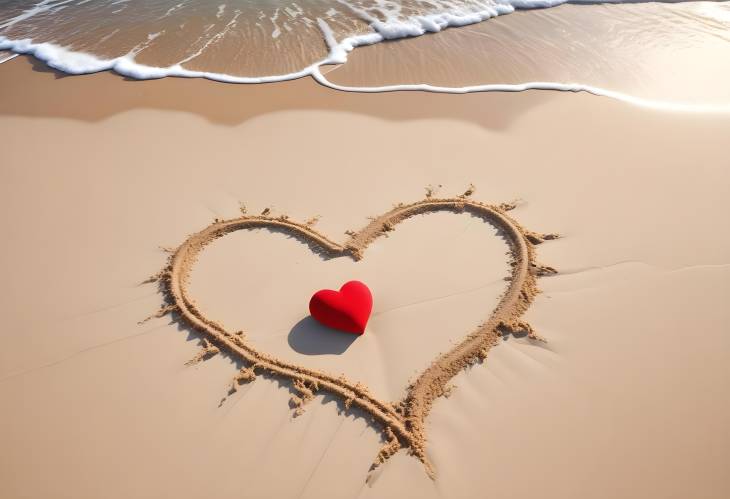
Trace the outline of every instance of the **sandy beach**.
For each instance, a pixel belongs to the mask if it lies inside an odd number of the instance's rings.
[[[307,78],[263,85],[230,85],[199,79],[131,80],[109,72],[69,77],[23,55],[0,65],[0,125],[2,150],[3,318],[0,370],[1,427],[0,498],[472,498],[726,498],[730,490],[730,397],[730,276],[728,114],[653,110],[586,93],[540,91],[451,95],[421,92],[366,94],[334,91]],[[460,196],[473,185],[470,201],[492,205],[515,203],[508,216],[527,230],[561,235],[534,247],[536,263],[558,270],[537,280],[539,292],[522,316],[545,342],[522,334],[503,334],[483,359],[451,379],[449,395],[436,398],[425,422],[425,454],[434,476],[405,448],[374,469],[370,467],[384,444],[381,425],[360,407],[346,409],[338,397],[322,389],[296,414],[290,398],[301,395],[287,378],[262,374],[230,391],[242,359],[224,352],[201,359],[202,337],[168,315],[145,320],[165,303],[156,283],[141,283],[166,268],[170,256],[188,237],[221,220],[264,213],[303,224],[318,216],[313,228],[339,245],[398,204]],[[503,229],[472,214],[438,213],[412,216],[365,247],[360,261],[322,258],[295,237],[263,228],[237,231],[210,243],[190,271],[188,291],[201,311],[270,356],[367,385],[373,397],[386,404],[400,400],[418,375],[488,318],[511,282],[511,244]],[[373,316],[363,337],[328,336],[308,319],[307,300],[316,289],[335,288],[351,277],[368,282],[375,296]],[[363,52],[363,64],[382,56]]]

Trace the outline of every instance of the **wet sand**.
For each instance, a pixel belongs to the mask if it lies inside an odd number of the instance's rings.
[[[475,497],[597,497],[726,497],[730,487],[724,465],[730,457],[728,299],[730,241],[725,217],[730,199],[725,141],[730,117],[650,111],[594,95],[541,92],[454,96],[418,93],[364,95],[335,92],[305,80],[266,86],[239,86],[175,79],[135,83],[111,74],[66,78],[19,58],[0,65],[0,126],[4,159],[2,192],[4,348],[0,358],[4,453],[0,459],[0,494],[4,497]],[[339,241],[397,203],[421,200],[429,184],[444,198],[460,194],[472,183],[477,187],[472,199],[489,203],[521,200],[510,214],[531,230],[560,233],[562,237],[537,246],[537,259],[560,273],[537,281],[542,291],[524,317],[548,343],[506,335],[483,362],[455,377],[451,396],[437,399],[428,421],[427,455],[437,476],[431,481],[420,462],[402,451],[372,473],[367,471],[384,442],[361,410],[338,412],[338,400],[322,392],[306,404],[302,416],[293,417],[290,384],[277,378],[259,378],[228,394],[239,364],[220,354],[191,366],[185,364],[200,352],[200,339],[164,317],[137,325],[163,303],[154,284],[138,284],[165,266],[167,252],[215,220],[240,216],[240,202],[254,215],[265,210],[303,222],[318,214],[317,230]],[[362,270],[328,267],[295,240],[244,233],[213,243],[190,278],[198,303],[232,327],[244,327],[276,353],[288,350],[314,367],[365,375],[384,400],[392,400],[429,357],[458,339],[457,327],[476,327],[499,292],[491,285],[510,269],[493,227],[466,216],[410,219],[365,251]],[[308,288],[329,287],[354,271],[373,284],[377,311],[363,347],[322,340],[316,353],[288,341],[290,331],[305,317]],[[413,244],[433,250],[413,253]]]

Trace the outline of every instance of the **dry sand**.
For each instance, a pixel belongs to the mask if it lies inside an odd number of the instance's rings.
[[[399,203],[385,214],[372,218],[369,224],[359,231],[347,230],[348,240],[340,244],[313,228],[319,217],[304,223],[294,221],[288,215],[272,216],[268,207],[259,215],[250,215],[242,205],[240,216],[226,220],[216,219],[209,226],[187,238],[171,255],[166,267],[146,282],[158,282],[167,303],[149,318],[161,318],[168,315],[191,332],[200,334],[203,349],[188,365],[204,360],[222,351],[243,364],[234,378],[230,392],[235,393],[241,383],[253,381],[262,373],[289,380],[295,393],[290,400],[297,416],[303,414],[304,406],[320,391],[339,397],[344,409],[358,408],[380,425],[386,441],[373,464],[374,469],[404,447],[423,463],[429,476],[436,477],[426,453],[426,420],[436,399],[451,394],[451,380],[465,369],[485,360],[490,349],[506,334],[527,335],[530,339],[543,341],[522,318],[537,294],[536,277],[556,274],[555,269],[536,263],[534,245],[559,238],[557,234],[540,234],[524,229],[506,213],[516,208],[516,203],[489,205],[471,200],[475,188],[471,185],[462,195],[451,198],[435,198],[433,188],[428,187],[425,199],[412,203]],[[314,369],[308,360],[291,361],[280,357],[266,347],[258,348],[249,340],[244,329],[229,329],[196,300],[197,293],[191,291],[191,275],[200,256],[208,246],[233,233],[263,230],[297,240],[326,261],[333,259],[363,260],[369,246],[393,232],[405,220],[435,213],[468,214],[491,226],[508,243],[510,272],[502,279],[507,281],[498,301],[491,300],[476,307],[494,310],[476,328],[461,339],[458,332],[451,348],[444,352],[432,353],[420,362],[426,368],[414,375],[401,400],[390,402],[378,391],[373,392],[368,379],[363,379],[362,372],[349,378],[343,373],[337,376],[326,369]],[[327,342],[327,336],[336,338],[332,331],[312,323],[311,319],[306,318],[294,325],[289,335],[289,345],[295,350],[310,354],[345,353],[354,336]],[[428,342],[419,337],[404,345],[410,359],[419,357],[418,352]],[[223,281],[212,287],[214,295],[222,288],[226,296],[241,295]],[[430,246],[411,240],[409,255],[421,255]],[[277,314],[279,305],[270,302],[259,309],[269,316]],[[341,355],[343,372],[358,361],[352,356]],[[450,245],[477,250],[465,241],[450,236]],[[237,267],[241,254],[227,260],[226,270]],[[265,323],[261,336],[279,336]],[[290,274],[282,287],[286,290],[297,277]],[[327,345],[340,345],[342,351],[331,352]],[[449,237],[434,229],[434,235]],[[274,262],[272,253],[267,252],[270,262]],[[429,328],[420,328],[422,335]],[[447,317],[456,311],[447,311]]]
[[[456,96],[421,94],[358,95],[333,92],[305,80],[250,88],[186,80],[130,82],[108,74],[68,78],[34,69],[25,57],[0,65],[0,129],[3,133],[2,199],[4,348],[0,358],[0,393],[3,415],[0,497],[19,497],[481,497],[727,497],[730,485],[725,469],[730,455],[728,260],[730,187],[725,143],[730,117],[656,112],[589,95],[539,92]],[[439,186],[435,197],[456,197],[472,182],[478,188],[471,198],[492,204],[522,199],[510,216],[529,229],[563,235],[538,247],[538,260],[560,271],[539,281],[540,293],[524,317],[548,343],[506,335],[482,363],[457,374],[450,397],[437,399],[427,421],[426,457],[437,474],[433,481],[418,460],[401,451],[370,474],[369,467],[384,441],[360,409],[339,413],[337,400],[323,393],[307,403],[301,416],[293,417],[289,384],[278,378],[259,378],[228,394],[240,363],[221,355],[186,366],[200,351],[200,339],[164,317],[137,324],[161,305],[155,285],[138,283],[165,266],[168,256],[159,246],[174,248],[215,220],[239,217],[241,201],[253,215],[269,207],[274,218],[284,214],[302,221],[321,214],[316,230],[339,242],[396,203],[422,200],[425,185]],[[501,290],[493,284],[511,271],[506,243],[482,220],[437,214],[410,219],[368,247],[361,262],[330,268],[295,240],[238,231],[210,245],[191,274],[191,289],[200,305],[231,328],[247,328],[252,344],[307,367],[364,376],[385,401],[394,401],[433,354],[447,350],[487,317]],[[376,314],[366,335],[349,345],[318,339],[323,352],[287,342],[314,288],[329,287],[373,258],[363,271],[376,296]]]

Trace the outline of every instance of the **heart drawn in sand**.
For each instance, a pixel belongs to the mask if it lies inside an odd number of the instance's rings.
[[[326,289],[317,291],[312,297],[309,304],[310,315],[318,321],[327,327],[356,334],[363,334],[372,310],[372,295],[368,287],[360,281],[349,281],[342,286],[339,291]]]
[[[534,233],[523,228],[507,214],[516,204],[489,205],[468,199],[473,192],[472,187],[462,195],[454,198],[435,199],[429,195],[423,200],[409,204],[399,204],[357,232],[349,232],[350,239],[342,244],[336,243],[312,228],[312,223],[298,223],[285,216],[270,217],[267,210],[261,215],[245,215],[229,220],[217,220],[203,230],[188,237],[171,255],[167,267],[152,279],[159,280],[167,303],[155,316],[174,313],[177,321],[202,335],[204,348],[196,360],[223,351],[245,364],[233,379],[232,390],[264,373],[289,379],[295,392],[292,401],[298,415],[318,391],[325,391],[341,399],[347,410],[353,405],[368,414],[381,430],[386,442],[373,463],[375,467],[404,447],[424,464],[428,475],[435,476],[426,454],[426,420],[435,399],[449,392],[452,378],[469,366],[484,360],[490,348],[495,345],[503,333],[525,332],[532,338],[539,339],[529,324],[520,319],[538,293],[536,277],[555,273],[555,269],[536,264],[534,246],[558,235]],[[430,365],[410,383],[402,400],[395,402],[381,401],[362,383],[282,360],[256,349],[241,331],[229,331],[219,323],[205,315],[189,295],[189,278],[198,256],[208,244],[235,231],[264,228],[283,231],[329,258],[346,257],[358,261],[364,257],[364,251],[374,240],[393,230],[399,223],[416,215],[434,212],[468,213],[495,227],[510,247],[510,274],[508,284],[495,309],[486,315],[484,321],[449,350],[436,356]],[[313,317],[328,325],[359,334],[364,330],[373,303],[367,287],[348,283],[339,291],[323,290],[315,294],[310,305]],[[353,302],[351,293],[360,294]]]

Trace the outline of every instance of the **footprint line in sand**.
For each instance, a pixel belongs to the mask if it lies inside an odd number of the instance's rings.
[[[474,190],[471,186],[463,195],[451,198],[434,198],[430,189],[425,199],[409,204],[399,204],[386,213],[371,219],[370,223],[358,232],[347,231],[351,238],[343,244],[336,243],[312,228],[313,222],[297,223],[286,216],[272,217],[267,209],[262,215],[243,215],[233,219],[216,221],[201,231],[191,235],[178,247],[171,251],[167,267],[147,282],[158,281],[167,301],[156,317],[172,312],[179,322],[202,335],[205,349],[190,362],[196,362],[223,350],[246,365],[233,377],[232,392],[241,383],[252,381],[261,373],[291,379],[296,394],[291,398],[296,414],[300,414],[305,403],[313,399],[317,391],[326,391],[340,398],[348,409],[352,406],[358,407],[380,425],[386,443],[375,458],[373,469],[402,449],[407,449],[424,464],[427,473],[433,478],[436,474],[426,455],[426,421],[435,399],[448,394],[452,378],[469,366],[483,360],[503,333],[526,332],[531,338],[540,339],[529,324],[520,319],[538,293],[536,277],[556,273],[553,268],[536,264],[534,246],[548,239],[558,238],[556,234],[540,234],[526,230],[506,214],[515,204],[488,205],[469,199]],[[449,351],[438,355],[433,361],[407,388],[405,398],[392,403],[379,400],[363,384],[350,381],[345,376],[337,376],[284,361],[256,349],[247,341],[244,333],[231,331],[206,316],[197,306],[188,291],[189,277],[198,256],[205,247],[217,239],[235,231],[256,228],[267,228],[283,231],[308,244],[311,249],[330,257],[349,257],[356,261],[362,259],[364,250],[377,238],[394,229],[399,223],[416,215],[442,211],[458,213],[467,212],[480,217],[500,230],[509,246],[511,272],[507,287],[490,316]]]

